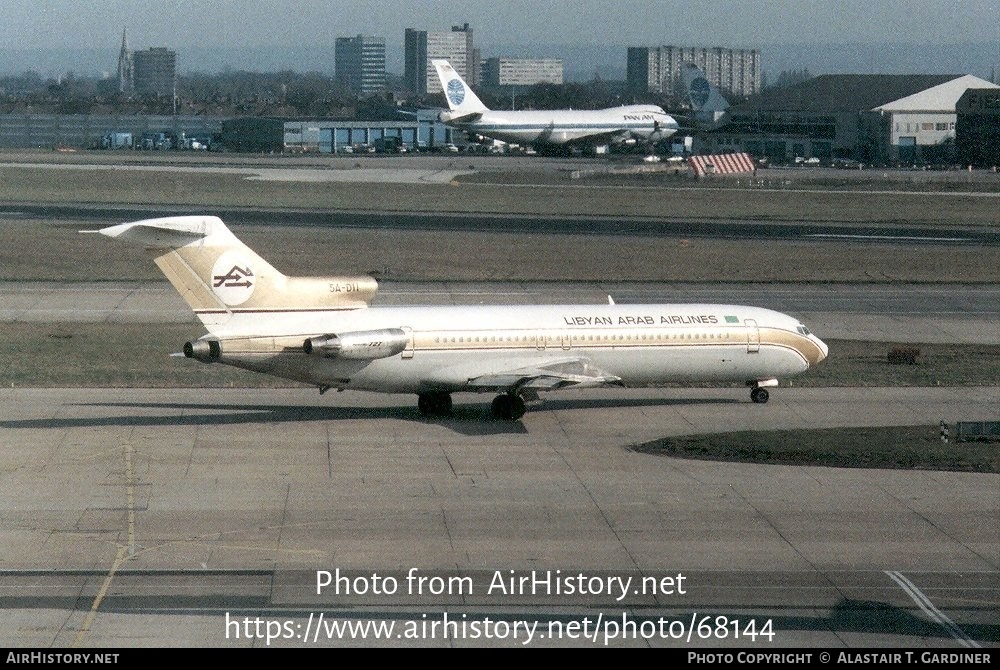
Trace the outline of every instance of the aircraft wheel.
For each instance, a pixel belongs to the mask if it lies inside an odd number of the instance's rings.
[[[526,413],[526,408],[524,400],[520,396],[514,395],[516,396],[510,396],[511,400],[511,418],[514,420],[520,419]]]
[[[437,407],[439,415],[451,415],[453,407],[452,399],[449,393],[440,393],[438,398]]]
[[[769,399],[769,394],[767,390],[763,388],[754,388],[751,392],[751,398],[754,403],[763,404],[767,403]]]
[[[525,414],[526,410],[525,404],[523,400],[520,396],[507,394],[501,394],[494,399],[491,406],[492,413],[495,418],[506,420],[515,420],[519,419]]]
[[[508,420],[512,419],[510,396],[505,394],[501,394],[494,398],[491,405],[491,411],[493,416],[498,419]]]
[[[452,410],[452,400],[450,394],[441,392],[434,392],[418,394],[418,408],[422,416],[442,416],[449,415]]]

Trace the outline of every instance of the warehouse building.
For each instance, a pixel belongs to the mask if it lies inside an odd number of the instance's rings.
[[[261,153],[352,153],[360,149],[399,150],[431,150],[440,149],[452,143],[452,129],[439,122],[436,110],[421,110],[413,121],[379,121],[295,120],[276,118],[244,118],[225,121],[222,125],[222,144],[230,151]]]
[[[742,151],[781,162],[798,158],[853,159],[869,163],[925,162],[950,162],[955,160],[956,105],[968,88],[997,88],[992,83],[970,75],[823,75],[793,86],[769,90],[731,109],[721,128],[702,135],[699,151],[707,153]]]
[[[201,116],[136,115],[57,115],[35,114],[2,114],[0,118],[0,148],[39,148],[52,149],[62,147],[89,149],[105,146],[108,135],[121,136],[130,135],[136,140],[156,133],[176,137],[198,138],[205,144],[222,131],[223,119]],[[135,141],[136,148],[142,148],[139,142]]]

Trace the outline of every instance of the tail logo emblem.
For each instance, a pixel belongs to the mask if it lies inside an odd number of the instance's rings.
[[[252,282],[246,278],[254,276],[250,268],[242,268],[238,266],[233,266],[231,270],[225,275],[216,275],[213,277],[214,281],[213,287],[217,288],[224,286],[228,288],[239,287],[248,288],[252,286]]]
[[[239,305],[250,299],[254,292],[257,279],[253,272],[251,264],[245,256],[234,249],[224,253],[215,261],[211,275],[211,290],[222,302],[229,306]]]
[[[447,96],[450,102],[457,107],[461,105],[465,96],[465,91],[462,82],[458,79],[453,79],[447,83]]]

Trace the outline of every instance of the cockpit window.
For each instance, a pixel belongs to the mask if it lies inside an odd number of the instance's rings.
[[[810,331],[804,325],[801,325],[797,326],[797,331],[801,334],[806,336],[810,335]]]

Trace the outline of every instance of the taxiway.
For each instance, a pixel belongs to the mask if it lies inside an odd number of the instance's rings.
[[[778,634],[771,646],[970,646],[996,643],[1000,581],[996,547],[1000,476],[990,474],[772,466],[690,461],[635,453],[628,445],[666,435],[736,429],[933,424],[943,417],[974,420],[993,417],[998,389],[782,389],[766,407],[745,402],[742,390],[713,389],[569,392],[554,396],[516,423],[490,421],[478,396],[457,396],[453,419],[423,421],[408,397],[354,393],[322,397],[308,390],[186,389],[0,389],[2,500],[0,514],[0,601],[6,614],[0,644],[38,646],[264,645],[264,639],[227,638],[226,614],[294,622],[300,632],[312,612],[347,621],[403,621],[448,615],[537,621],[574,620],[600,612],[687,619],[694,613],[771,622]],[[484,585],[494,571],[557,570],[636,577],[687,574],[687,594],[614,598],[487,594]],[[314,572],[338,568],[355,573],[469,575],[479,587],[461,597],[317,597]],[[420,645],[482,645],[485,640],[423,639]],[[671,645],[684,640],[615,640],[614,645]],[[357,640],[353,644],[399,646],[404,640]],[[699,645],[746,644],[750,641],[705,639]],[[564,638],[543,644],[580,644]],[[303,644],[294,638],[272,644]]]

